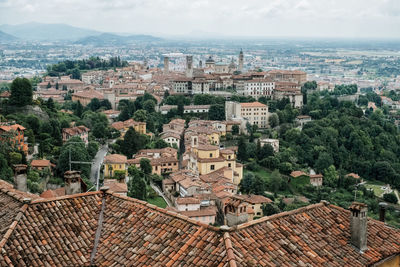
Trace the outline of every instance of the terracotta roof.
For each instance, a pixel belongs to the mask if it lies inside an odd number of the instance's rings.
[[[104,163],[123,163],[123,164],[127,163],[127,157],[125,155],[117,154],[109,154],[111,155],[107,155],[104,159]]]
[[[292,171],[290,175],[291,177],[296,178],[302,176],[309,176],[309,175],[302,171]]]
[[[110,191],[117,193],[127,193],[128,191],[128,187],[126,183],[122,183],[115,180],[109,179],[108,179],[104,181],[104,186],[109,188]]]
[[[100,100],[104,98],[103,94],[94,90],[88,90],[86,91],[82,91],[74,93],[73,96],[78,97],[91,99],[95,98],[100,99]]]
[[[90,129],[84,126],[75,126],[77,127],[67,128],[63,128],[62,131],[63,133],[67,133],[68,135],[73,136],[83,133],[89,132],[90,130]]]
[[[268,198],[261,195],[257,195],[252,194],[248,195],[236,195],[233,197],[241,199],[251,204],[255,204],[270,203],[272,202],[272,200]]]
[[[2,129],[2,130],[7,132],[10,131],[16,131],[21,130],[19,131],[24,131],[26,128],[21,125],[17,124],[12,124],[14,125],[0,125],[0,129]]]
[[[0,98],[7,98],[11,96],[11,93],[9,91],[5,91],[1,93],[0,94]]]
[[[241,107],[243,108],[258,107],[267,107],[266,105],[259,102],[252,102],[248,103],[240,103]]]
[[[216,210],[212,208],[207,208],[203,209],[190,211],[179,211],[180,214],[187,216],[190,218],[195,217],[213,216],[217,215],[216,214]]]
[[[40,196],[40,197],[45,198],[53,198],[63,196],[65,196],[65,187],[63,187],[53,190],[47,190],[43,192]]]
[[[133,119],[129,119],[125,121],[120,121],[112,123],[111,127],[115,128],[116,130],[120,130],[126,128],[133,127],[137,125],[144,125],[147,123],[143,122],[138,122],[133,120]]]
[[[50,160],[32,160],[31,163],[30,163],[32,167],[50,167],[51,165]]]
[[[207,151],[210,150],[218,150],[219,148],[218,146],[210,145],[200,145],[196,148],[199,150]]]
[[[175,200],[178,205],[191,204],[200,204],[200,200],[196,198],[192,197],[177,197],[179,198],[175,198],[177,199]]]
[[[357,179],[358,179],[361,177],[357,174],[354,173],[350,173],[345,176],[351,177]]]
[[[168,211],[142,201],[109,192],[92,192],[61,197],[46,200],[38,199],[23,205],[14,201],[18,192],[12,191],[9,184],[0,182],[0,213],[7,216],[0,216],[2,233],[0,243],[0,266],[125,266],[129,265],[144,266],[306,266],[368,266],[400,253],[400,230],[392,228],[379,221],[368,219],[367,250],[362,253],[350,244],[350,211],[325,203],[316,204],[252,221],[225,230],[204,224],[177,213]],[[181,212],[194,217],[200,214]],[[206,209],[195,212],[209,212]]]
[[[368,218],[368,249],[362,254],[350,244],[350,211],[324,203],[319,203],[295,210],[281,213],[249,222],[238,226],[238,230],[230,233],[231,240],[235,251],[235,258],[238,266],[252,264],[252,265],[299,266],[366,266],[377,262],[382,259],[400,253],[400,230],[386,226],[384,223]]]

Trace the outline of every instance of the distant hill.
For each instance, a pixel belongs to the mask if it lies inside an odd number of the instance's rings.
[[[30,40],[77,40],[84,37],[92,35],[100,34],[100,32],[93,30],[81,28],[76,27],[64,24],[46,24],[40,23],[33,22],[29,23],[15,25],[7,25],[9,24],[0,25],[0,31],[12,35],[21,39]]]
[[[104,33],[99,35],[82,38],[75,42],[76,44],[89,45],[107,45],[122,44],[126,44],[138,42],[155,42],[163,40],[160,38],[149,35],[135,35],[123,36],[115,34],[108,33]]]
[[[2,31],[0,31],[0,42],[4,42],[13,41],[17,40],[18,38],[12,35],[6,33]]]

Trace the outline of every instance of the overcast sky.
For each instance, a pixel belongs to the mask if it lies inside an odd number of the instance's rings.
[[[110,32],[119,32],[142,33],[160,35],[177,35],[202,32],[221,34],[228,36],[293,37],[351,37],[400,38],[400,0],[197,0],[46,0],[0,0],[0,24],[18,24],[33,21],[47,23],[65,23],[75,26]]]

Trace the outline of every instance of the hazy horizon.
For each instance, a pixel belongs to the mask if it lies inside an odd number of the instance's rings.
[[[394,0],[338,0],[334,1],[320,0],[273,0],[268,2],[257,0],[246,3],[236,0],[223,0],[215,1],[203,0],[194,2],[181,0],[135,0],[131,1],[117,0],[90,0],[84,1],[70,0],[0,0],[0,24],[20,24],[34,21],[40,23],[60,23],[82,28],[90,29],[102,32],[148,34],[160,36],[183,36],[195,33],[202,35],[221,37],[262,38],[302,38],[306,37],[323,38],[335,38],[398,39],[400,35],[400,1]]]

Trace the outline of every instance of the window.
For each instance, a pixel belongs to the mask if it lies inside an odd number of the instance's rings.
[[[231,163],[228,163],[228,167],[231,167]]]
[[[212,152],[211,154],[210,152],[210,158],[214,157],[213,156]]]
[[[215,168],[215,165],[211,165],[210,168],[212,170],[216,169]]]

